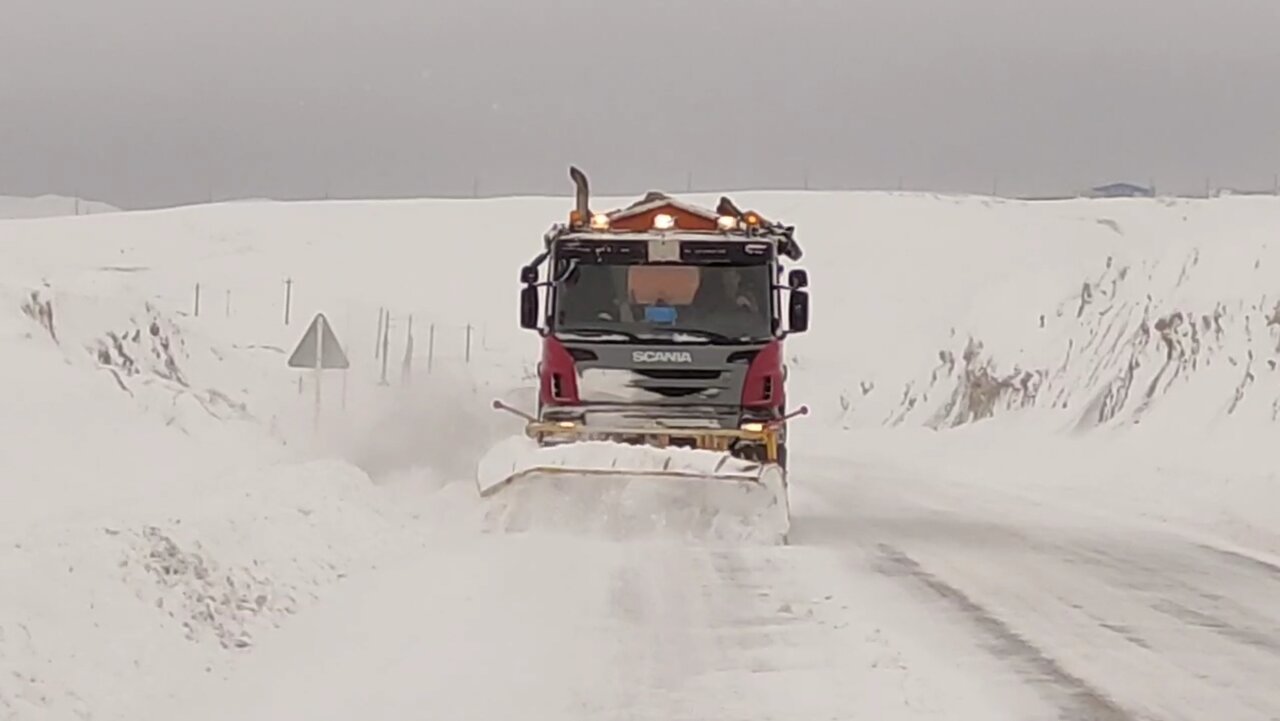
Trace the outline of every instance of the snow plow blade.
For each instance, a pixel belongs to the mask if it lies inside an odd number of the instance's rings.
[[[672,532],[701,539],[734,540],[763,539],[771,543],[785,543],[790,524],[786,472],[776,461],[755,461],[734,457],[725,449],[729,440],[767,441],[776,458],[776,431],[770,428],[743,430],[625,428],[604,429],[540,422],[529,418],[525,437],[513,437],[493,448],[480,463],[476,477],[479,494],[493,502],[489,518],[505,530],[526,530],[543,521],[555,528],[602,531],[609,535]],[[671,441],[696,437],[699,448],[671,447]]]

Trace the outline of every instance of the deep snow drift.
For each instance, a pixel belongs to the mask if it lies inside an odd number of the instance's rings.
[[[931,623],[930,616],[890,613],[903,600],[890,589],[821,577],[846,567],[859,574],[886,561],[787,551],[654,550],[554,539],[521,552],[483,535],[485,512],[469,479],[482,450],[518,429],[518,421],[488,409],[491,397],[529,407],[536,342],[516,328],[516,269],[538,251],[545,226],[566,216],[567,198],[507,200],[225,204],[154,212],[0,222],[0,336],[4,343],[0,462],[0,713],[20,718],[140,718],[153,704],[220,692],[200,685],[232,674],[275,636],[301,639],[344,623],[342,597],[364,609],[362,593],[420,593],[430,583],[442,619],[502,615],[511,604],[473,601],[481,592],[533,594],[532,606],[478,639],[476,626],[418,626],[422,642],[476,644],[478,659],[499,662],[504,636],[554,610],[547,637],[513,635],[518,644],[564,642],[581,658],[546,672],[563,681],[591,669],[602,652],[654,655],[617,662],[665,689],[664,654],[692,654],[707,696],[725,703],[753,688],[732,661],[746,649],[763,649],[748,664],[795,670],[789,681],[828,694],[835,679],[811,671],[828,663],[846,683],[920,685],[901,665],[931,669],[914,713],[944,713],[946,697],[980,715],[995,713],[973,690],[988,674],[942,679],[949,669],[927,661],[939,642],[963,655],[966,641]],[[1256,551],[1280,551],[1274,529],[1278,350],[1280,199],[1023,202],[909,194],[760,193],[735,196],[740,204],[795,223],[813,280],[814,331],[787,341],[793,391],[815,413],[796,422],[793,445],[798,494],[857,485],[857,464],[890,464],[975,489],[1123,518],[1139,517]],[[318,427],[314,374],[285,367],[287,355],[315,313],[325,312],[353,363],[350,370],[323,373]],[[773,629],[759,637],[730,628],[705,647],[699,628],[726,618]],[[686,714],[699,689],[682,688],[664,708]],[[281,640],[270,659],[305,657],[302,647]],[[628,699],[626,684],[592,699],[602,705]],[[797,701],[779,697],[756,711],[798,709]],[[378,572],[410,564],[401,586]],[[383,308],[390,313],[385,352],[379,336]],[[532,675],[522,699],[573,702],[537,696]],[[299,685],[335,682],[300,671]],[[770,595],[742,608],[740,593]],[[608,615],[632,608],[634,626]],[[614,583],[618,597],[593,597]],[[411,614],[417,595],[396,606]]]

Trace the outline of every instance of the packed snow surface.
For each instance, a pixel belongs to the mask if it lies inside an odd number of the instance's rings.
[[[541,250],[541,232],[567,215],[570,199],[222,204],[161,211],[0,220],[0,336],[5,377],[0,403],[0,718],[9,719],[863,719],[1276,719],[1280,711],[1280,535],[1277,529],[1280,402],[1280,198],[1036,202],[892,193],[746,193],[737,203],[795,224],[813,282],[812,332],[787,339],[788,395],[814,410],[791,424],[788,545],[769,542],[778,484],[556,473],[524,478],[483,499],[484,479],[536,463],[706,469],[713,456],[589,445],[578,453],[529,447],[518,418],[490,410],[491,400],[533,408],[538,339],[517,329],[515,270]],[[292,370],[285,362],[316,313],[325,313],[352,364],[348,370]]]

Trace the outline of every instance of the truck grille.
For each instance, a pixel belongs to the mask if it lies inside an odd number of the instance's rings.
[[[688,380],[713,381],[720,378],[723,372],[713,369],[676,369],[646,369],[633,371],[638,375],[657,380]]]

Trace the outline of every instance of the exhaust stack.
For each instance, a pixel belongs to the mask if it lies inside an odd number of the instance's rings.
[[[591,216],[589,206],[589,185],[586,175],[578,168],[574,166],[570,166],[569,173],[576,187],[576,211],[579,219],[579,223],[585,225],[590,223]]]

